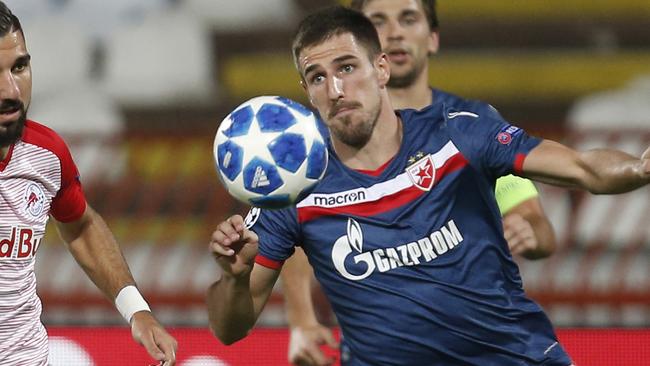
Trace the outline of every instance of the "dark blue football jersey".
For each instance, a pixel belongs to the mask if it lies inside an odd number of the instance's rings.
[[[541,140],[529,136],[521,129],[508,123],[488,104],[460,99],[449,94],[433,94],[442,98],[421,111],[407,110],[397,111],[402,120],[404,136],[400,150],[377,177],[345,167],[330,147],[328,168],[324,177],[310,194],[294,207],[280,210],[252,210],[246,222],[260,237],[258,264],[275,268],[292,255],[295,245],[302,246],[336,314],[349,352],[342,355],[345,365],[499,365],[569,365],[571,361],[559,343],[550,322],[539,306],[525,295],[517,265],[513,261],[503,234],[501,217],[494,196],[495,178],[519,171],[528,152],[539,144]]]

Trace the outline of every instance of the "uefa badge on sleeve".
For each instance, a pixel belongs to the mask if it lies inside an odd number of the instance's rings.
[[[498,134],[497,133],[496,139],[500,144],[505,145],[509,145],[512,141],[513,137],[522,132],[522,131],[519,127],[510,125],[506,125],[506,126],[502,128]]]
[[[500,132],[497,136],[497,140],[500,144],[504,145],[508,145],[510,144],[512,140],[512,136],[509,133],[505,132]]]

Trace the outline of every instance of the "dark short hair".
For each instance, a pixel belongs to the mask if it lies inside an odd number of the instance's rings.
[[[21,31],[19,32],[23,33],[22,27],[19,20],[11,11],[6,5],[3,1],[0,1],[0,37],[12,32]]]
[[[372,23],[360,12],[341,6],[334,6],[325,8],[310,15],[303,19],[300,23],[293,41],[292,48],[293,57],[297,68],[299,69],[298,58],[303,49],[309,47],[320,44],[334,36],[349,33],[367,50],[369,59],[372,60],[381,53],[381,46],[378,34]]]
[[[434,31],[438,29],[439,25],[436,8],[436,0],[418,0],[421,4],[425,13],[430,30]],[[362,11],[364,6],[371,0],[352,0],[350,6],[353,10]]]

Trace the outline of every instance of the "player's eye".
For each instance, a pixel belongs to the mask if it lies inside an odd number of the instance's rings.
[[[16,73],[20,73],[26,70],[29,65],[29,60],[25,58],[21,59],[19,59],[14,65],[12,68],[12,72]]]
[[[406,16],[402,19],[402,23],[405,25],[412,25],[416,23],[417,22],[417,18],[414,16]]]
[[[354,66],[350,64],[345,64],[347,65],[343,65],[340,70],[344,73],[350,73],[354,70]]]
[[[324,75],[320,74],[314,74],[310,79],[310,83],[313,84],[321,84],[325,79]]]

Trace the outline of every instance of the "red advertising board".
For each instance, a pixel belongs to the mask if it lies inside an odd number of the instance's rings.
[[[224,346],[205,329],[197,328],[178,328],[170,330],[179,342],[177,358],[177,366],[208,366],[287,365],[286,356],[288,333],[287,329],[257,329],[245,339],[230,346]],[[48,330],[50,336],[51,366],[121,365],[145,366],[155,364],[148,356],[145,350],[132,341],[129,328],[61,328],[53,327]],[[564,329],[557,331],[560,341],[573,358],[576,366],[637,366],[648,365],[650,358],[650,330],[596,329]]]

